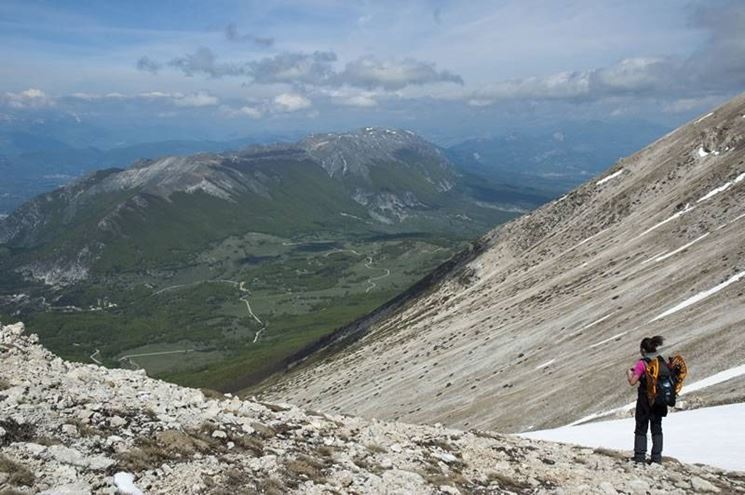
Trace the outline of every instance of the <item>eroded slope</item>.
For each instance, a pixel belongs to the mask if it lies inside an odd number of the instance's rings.
[[[339,354],[289,374],[267,392],[267,397],[327,410],[402,421],[517,431],[561,425],[632,401],[635,392],[625,384],[624,373],[636,357],[641,337],[660,334],[667,338],[666,352],[682,352],[690,362],[690,381],[745,363],[743,324],[745,320],[745,96],[740,96],[717,110],[673,132],[634,155],[618,162],[606,173],[561,198],[489,234],[485,239],[490,247],[475,260],[456,269],[445,282],[370,329],[363,338]]]

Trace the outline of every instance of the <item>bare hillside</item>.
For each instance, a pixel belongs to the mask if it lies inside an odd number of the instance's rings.
[[[366,330],[364,337],[333,356],[286,375],[266,393],[268,397],[325,410],[418,423],[440,423],[455,427],[520,431],[566,424],[591,414],[609,410],[632,401],[636,392],[625,384],[624,373],[637,356],[638,343],[643,336],[662,334],[668,341],[664,352],[681,352],[689,361],[691,382],[745,363],[745,148],[745,94],[712,112],[674,131],[569,194],[485,236],[487,249],[469,262],[458,265],[445,280]],[[745,381],[730,381],[725,391],[729,400],[742,400]],[[716,403],[722,394],[696,393],[698,404]]]

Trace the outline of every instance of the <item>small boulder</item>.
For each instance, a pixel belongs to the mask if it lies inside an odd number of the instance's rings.
[[[448,464],[454,463],[458,461],[457,457],[449,453],[443,452],[436,452],[431,455],[436,458]]]
[[[126,472],[119,472],[114,475],[113,480],[114,484],[117,489],[117,493],[124,495],[145,495],[134,483],[134,475]]]
[[[703,492],[710,493],[719,493],[721,490],[710,482],[699,477],[695,476],[690,480],[691,486],[695,492],[699,493]]]

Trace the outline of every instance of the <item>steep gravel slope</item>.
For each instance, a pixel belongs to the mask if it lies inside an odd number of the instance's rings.
[[[337,354],[286,375],[267,391],[267,397],[316,408],[365,416],[421,423],[439,422],[454,427],[520,431],[557,426],[628,403],[636,393],[625,384],[624,373],[637,356],[640,338],[661,333],[668,341],[664,352],[681,352],[688,360],[693,381],[745,363],[745,153],[745,94],[667,135],[571,193],[485,236],[486,250],[475,259],[457,266],[446,280],[365,331],[364,337]],[[742,397],[743,380],[733,382],[727,393],[730,398]],[[720,394],[698,394],[700,404],[717,403]]]

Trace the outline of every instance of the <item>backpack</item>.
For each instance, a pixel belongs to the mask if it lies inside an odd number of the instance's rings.
[[[682,388],[683,381],[687,375],[687,367],[685,362],[680,354],[677,354],[666,362],[661,356],[647,361],[646,372],[646,387],[647,397],[650,405],[654,407],[675,406],[677,396]]]

